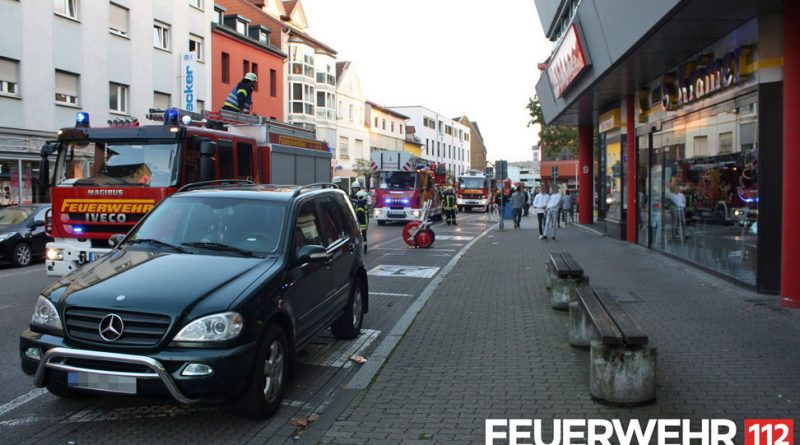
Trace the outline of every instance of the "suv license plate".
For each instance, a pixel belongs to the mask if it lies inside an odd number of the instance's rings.
[[[389,211],[388,214],[389,216],[398,217],[403,217],[405,216],[405,212],[403,211]]]
[[[78,372],[69,372],[67,382],[69,387],[125,394],[137,394],[137,379],[134,377],[129,377],[112,375]]]

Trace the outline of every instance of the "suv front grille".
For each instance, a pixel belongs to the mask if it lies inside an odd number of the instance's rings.
[[[73,339],[102,344],[111,344],[125,346],[150,346],[155,345],[162,339],[170,324],[170,318],[166,316],[122,311],[94,309],[83,309],[71,308],[66,311],[65,318],[65,326],[68,333]],[[108,314],[116,314],[122,318],[124,325],[122,336],[114,342],[105,341],[100,335],[100,323]]]

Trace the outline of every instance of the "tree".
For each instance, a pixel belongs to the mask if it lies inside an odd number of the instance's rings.
[[[365,177],[370,173],[371,169],[370,161],[365,159],[361,158],[355,160],[352,167],[352,171],[358,176],[361,177],[361,176]]]
[[[526,107],[532,117],[528,123],[528,127],[536,124],[540,125],[539,138],[539,144],[543,154],[543,158],[551,159],[560,155],[563,151],[568,150],[575,158],[578,153],[578,137],[577,130],[573,127],[566,126],[546,125],[538,98],[538,97],[529,98],[529,103]]]

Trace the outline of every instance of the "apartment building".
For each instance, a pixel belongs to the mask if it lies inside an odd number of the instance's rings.
[[[414,126],[416,135],[422,144],[421,151],[423,158],[445,164],[453,177],[458,176],[470,169],[471,143],[471,133],[469,128],[455,120],[422,106],[394,106],[389,108],[397,112],[407,115],[409,120],[408,124]]]

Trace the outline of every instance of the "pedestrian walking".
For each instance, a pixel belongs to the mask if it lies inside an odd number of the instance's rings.
[[[570,222],[574,222],[573,202],[571,193],[568,189],[562,197],[562,212],[564,221],[566,226]]]
[[[498,214],[499,220],[498,225],[500,230],[504,230],[504,222],[503,217],[505,204],[507,203],[508,199],[503,193],[502,190],[497,190],[495,197],[495,204],[498,210]]]
[[[545,221],[546,213],[546,209],[547,203],[549,199],[549,195],[541,191],[537,190],[537,192],[534,198],[533,203],[534,211],[537,215],[539,235],[541,239],[544,234]]]
[[[356,214],[360,229],[361,229],[363,241],[363,249],[364,253],[367,253],[367,234],[369,223],[368,194],[365,190],[359,190],[356,194],[357,199],[355,205]]]
[[[250,72],[243,76],[243,78],[230,92],[222,108],[224,110],[242,113],[250,113],[252,106],[252,94],[255,84],[257,81],[257,74]]]
[[[532,204],[533,198],[529,189],[525,189],[525,203],[523,216],[529,216],[529,210]]]
[[[442,202],[442,206],[446,219],[448,225],[457,225],[456,218],[456,197],[453,188],[449,187],[444,194]]]
[[[525,207],[525,192],[522,187],[518,187],[514,192],[511,197],[511,202],[513,214],[514,228],[516,229],[520,228],[521,219],[524,207]]]
[[[546,206],[547,214],[545,228],[545,232],[541,239],[549,239],[556,240],[556,234],[558,226],[559,210],[560,212],[561,206],[562,196],[558,189],[558,185],[553,185],[553,192],[549,197]]]

